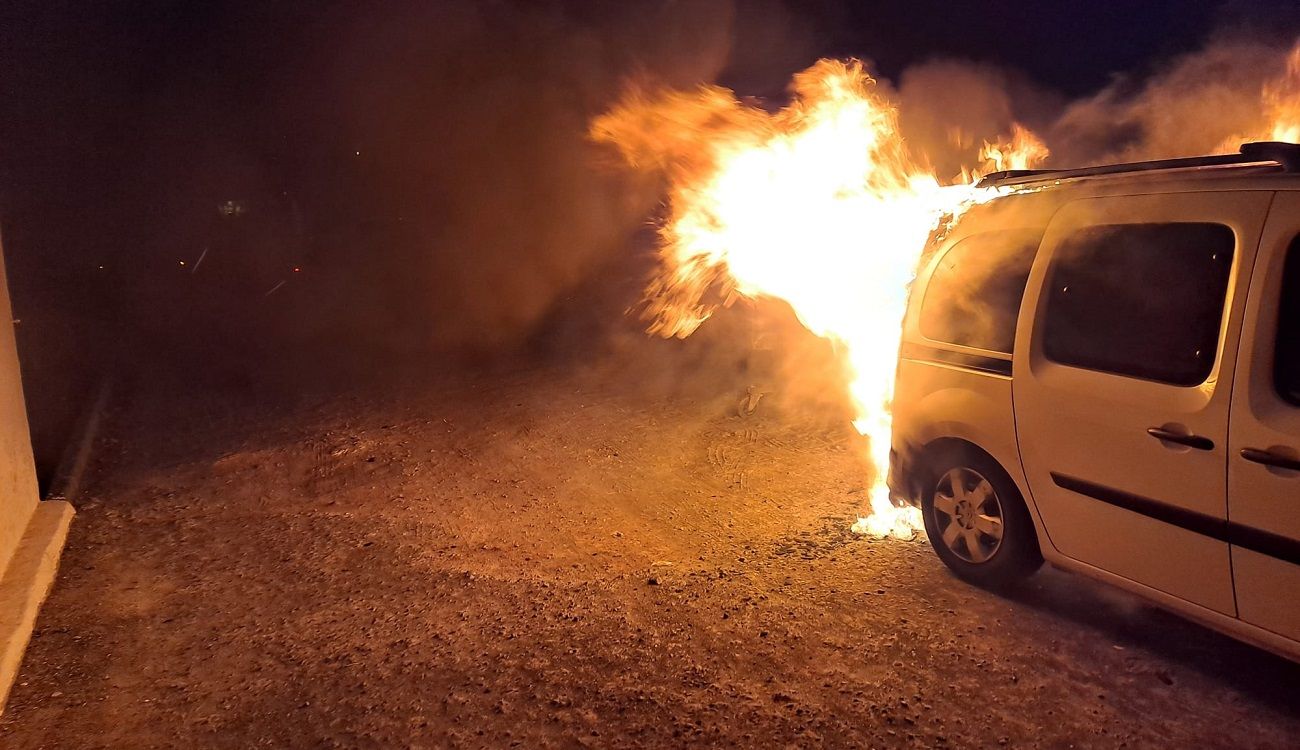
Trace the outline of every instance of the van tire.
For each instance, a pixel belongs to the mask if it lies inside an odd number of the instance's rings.
[[[1037,570],[1043,562],[1032,520],[1022,495],[1005,470],[991,457],[972,446],[951,444],[940,446],[926,460],[921,500],[923,518],[928,537],[938,556],[957,576],[971,583],[988,588],[1006,588],[1022,580]]]

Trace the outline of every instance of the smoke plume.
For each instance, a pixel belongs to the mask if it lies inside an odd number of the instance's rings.
[[[652,77],[680,87],[713,78],[727,59],[731,6],[707,1],[619,7],[577,3],[435,3],[370,21],[350,12],[330,18],[304,65],[284,78],[281,87],[289,96],[284,118],[298,118],[302,104],[290,93],[304,80],[325,73],[314,111],[330,125],[309,134],[323,149],[332,146],[355,156],[348,197],[324,196],[322,203],[342,203],[367,221],[342,227],[348,246],[339,248],[337,267],[370,279],[361,291],[365,306],[347,299],[359,337],[390,335],[422,348],[490,350],[515,345],[541,322],[559,301],[621,250],[657,200],[653,188],[623,174],[593,167],[602,157],[585,138],[586,122],[601,110],[629,77]]]
[[[1177,58],[1148,78],[1121,76],[1097,94],[1069,104],[1044,133],[1059,165],[1070,165],[1198,155],[1234,148],[1233,140],[1270,138],[1273,113],[1266,100],[1269,89],[1285,83],[1293,45],[1230,37],[1210,43],[1204,50]]]

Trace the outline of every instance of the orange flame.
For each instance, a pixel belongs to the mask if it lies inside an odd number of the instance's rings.
[[[1261,114],[1258,126],[1252,128],[1251,132],[1230,136],[1219,145],[1218,150],[1226,152],[1236,152],[1242,142],[1265,140],[1300,143],[1300,42],[1297,42],[1288,53],[1284,73],[1264,83],[1261,90]]]
[[[1287,60],[1286,74],[1266,87],[1263,92],[1263,98],[1270,121],[1270,140],[1295,143],[1300,142],[1300,42],[1292,48]]]
[[[851,373],[850,394],[856,411],[855,428],[869,439],[867,455],[875,470],[870,498],[871,514],[854,525],[854,530],[878,536],[910,536],[922,529],[919,513],[893,507],[883,478],[889,460],[890,404],[908,287],[928,237],[944,229],[971,205],[994,198],[999,192],[972,187],[976,173],[964,171],[957,184],[945,186],[906,150],[895,109],[860,62],[823,60],[794,77],[791,104],[775,113],[737,99],[731,91],[710,85],[691,92],[633,92],[591,125],[594,140],[615,145],[631,168],[664,176],[668,183],[668,217],[660,230],[662,268],[646,292],[651,333],[687,337],[732,295],[783,298],[810,331],[835,342]],[[1241,141],[1265,139],[1300,142],[1300,46],[1298,42],[1288,55],[1285,73],[1262,86],[1259,126],[1251,137],[1235,137],[1225,147],[1233,151]],[[1008,139],[985,143],[979,157],[985,171],[1032,169],[1049,155],[1046,147],[1032,132],[1017,124]]]
[[[1042,163],[1051,154],[1045,144],[1034,134],[1020,124],[1016,123],[1010,140],[995,143],[985,142],[979,157],[990,166],[989,172],[1009,170],[1023,170],[1032,169]]]
[[[908,287],[929,235],[972,204],[994,196],[967,185],[944,186],[910,157],[899,131],[897,113],[860,62],[823,60],[794,77],[791,103],[774,114],[737,100],[730,91],[709,85],[693,92],[633,93],[591,125],[594,140],[616,145],[629,166],[665,175],[669,183],[669,217],[661,229],[662,271],[647,290],[652,332],[667,336],[689,336],[719,306],[717,287],[748,297],[778,297],[788,302],[807,329],[836,343],[850,369],[856,428],[869,439],[869,457],[876,473],[870,497],[872,515],[855,525],[855,530],[879,536],[910,537],[922,529],[919,511],[893,507],[884,481],[890,446],[890,404]],[[1030,141],[1043,154],[1041,143],[1020,128],[1009,152]]]

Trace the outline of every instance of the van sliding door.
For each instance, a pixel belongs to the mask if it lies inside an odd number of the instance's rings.
[[[1018,442],[1034,504],[1052,545],[1062,554],[1093,567],[1224,614],[1236,614],[1226,528],[1229,400],[1236,359],[1235,332],[1240,329],[1251,265],[1271,192],[1200,193],[1087,198],[1063,206],[1050,224],[1030,278],[1018,328],[1012,385]]]
[[[1229,539],[1240,619],[1296,641],[1300,639],[1300,193],[1279,192],[1270,210],[1253,276],[1240,345],[1238,370],[1233,391],[1228,457]]]

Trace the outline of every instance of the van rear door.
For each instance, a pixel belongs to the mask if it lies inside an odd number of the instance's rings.
[[[1279,192],[1272,205],[1255,267],[1245,316],[1232,402],[1228,459],[1229,519],[1228,532],[1240,619],[1294,640],[1300,640],[1300,193]]]
[[[1240,328],[1251,264],[1272,193],[1235,191],[1105,197],[1077,200],[1061,208],[1049,226],[1027,288],[1017,334],[1012,383],[1018,443],[1032,497],[1051,544],[1067,557],[1225,614],[1236,614],[1226,529],[1228,412],[1236,353],[1235,334]]]

